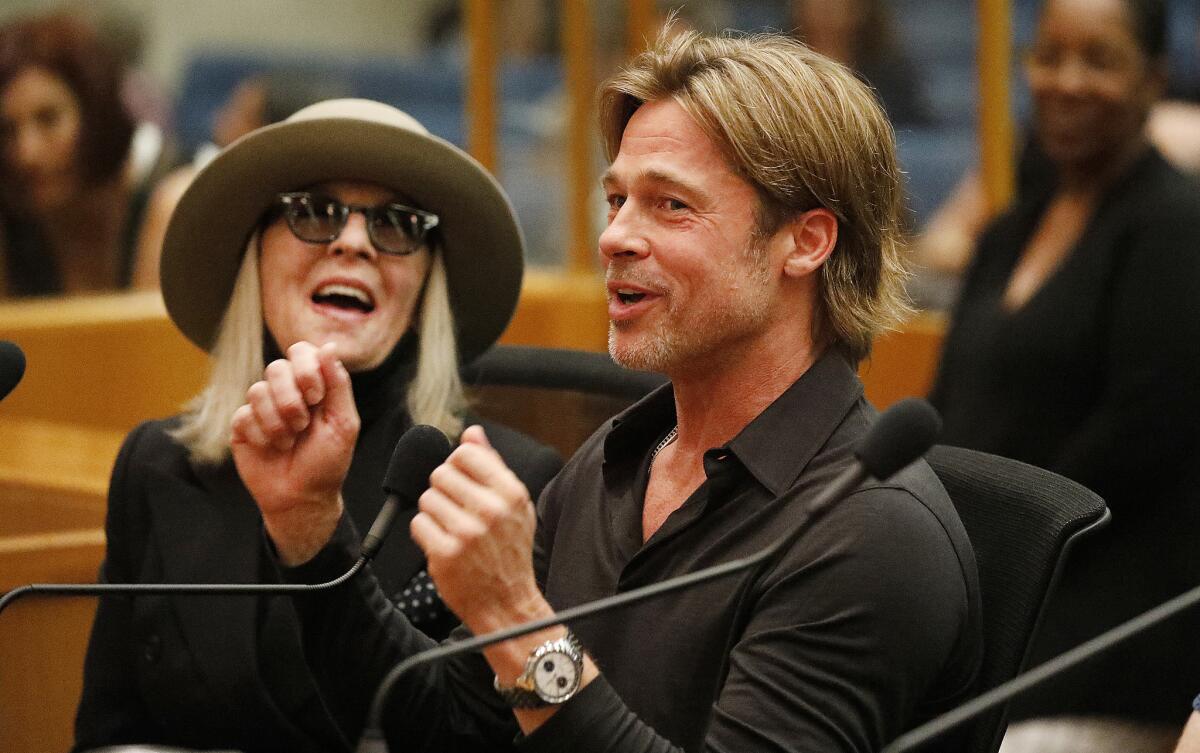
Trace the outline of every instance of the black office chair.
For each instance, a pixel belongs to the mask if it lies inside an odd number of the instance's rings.
[[[464,369],[463,377],[476,412],[525,432],[554,447],[566,458],[608,418],[618,413],[666,381],[661,375],[629,370],[615,364],[606,353],[538,347],[497,345]]]
[[[1111,516],[1103,500],[1085,487],[1053,473],[1013,460],[957,447],[937,446],[926,457],[950,495],[974,549],[979,573],[983,618],[984,657],[976,692],[984,692],[1012,678],[1024,669],[1048,597],[1054,588],[1062,566],[1075,542],[1107,524]],[[996,753],[1007,724],[1007,705],[982,714],[952,734],[964,753]]]

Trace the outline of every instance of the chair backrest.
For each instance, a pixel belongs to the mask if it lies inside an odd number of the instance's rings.
[[[1057,581],[1061,566],[1076,541],[1108,523],[1110,515],[1103,499],[1083,486],[1053,473],[1014,460],[957,447],[937,446],[926,457],[950,495],[972,544],[977,562],[982,603],[984,656],[976,692],[984,692],[1017,675],[1025,668],[1030,648],[1049,595]],[[1009,712],[1005,705],[977,717],[955,737],[965,742],[964,753],[995,753],[999,747]]]
[[[608,418],[618,413],[666,381],[662,376],[623,368],[613,363],[607,354],[575,350],[522,346],[497,345],[464,369],[463,375],[476,412],[520,430],[552,446],[567,458]]]

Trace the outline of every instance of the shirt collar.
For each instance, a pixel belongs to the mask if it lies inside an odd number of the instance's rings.
[[[835,348],[830,348],[794,383],[726,445],[753,476],[777,497],[790,488],[863,393],[863,387],[849,361]],[[604,460],[609,463],[634,456],[643,457],[676,421],[673,391],[670,383],[656,390],[613,419],[612,428],[604,442]]]
[[[807,465],[828,440],[842,420],[863,394],[863,387],[849,361],[835,348],[829,348],[802,376],[729,442],[729,447],[755,478],[778,497],[793,486]]]
[[[611,430],[604,440],[604,462],[618,461],[633,456],[643,456],[648,446],[675,424],[675,407],[672,384],[668,383],[651,392],[636,403],[612,419]]]

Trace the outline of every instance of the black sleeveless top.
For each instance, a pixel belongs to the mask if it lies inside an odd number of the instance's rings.
[[[29,296],[52,295],[63,292],[62,273],[56,258],[47,252],[46,244],[37,224],[4,212],[0,212],[0,222],[3,228],[4,263],[7,283],[6,294],[10,296]],[[131,286],[139,233],[149,201],[152,185],[149,180],[136,188],[130,199],[119,240],[116,289],[125,289]]]

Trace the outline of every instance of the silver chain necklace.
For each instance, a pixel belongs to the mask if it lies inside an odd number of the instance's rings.
[[[676,440],[678,427],[677,425],[672,427],[668,433],[652,452],[651,460],[651,464],[653,464],[659,454],[663,449]]]

